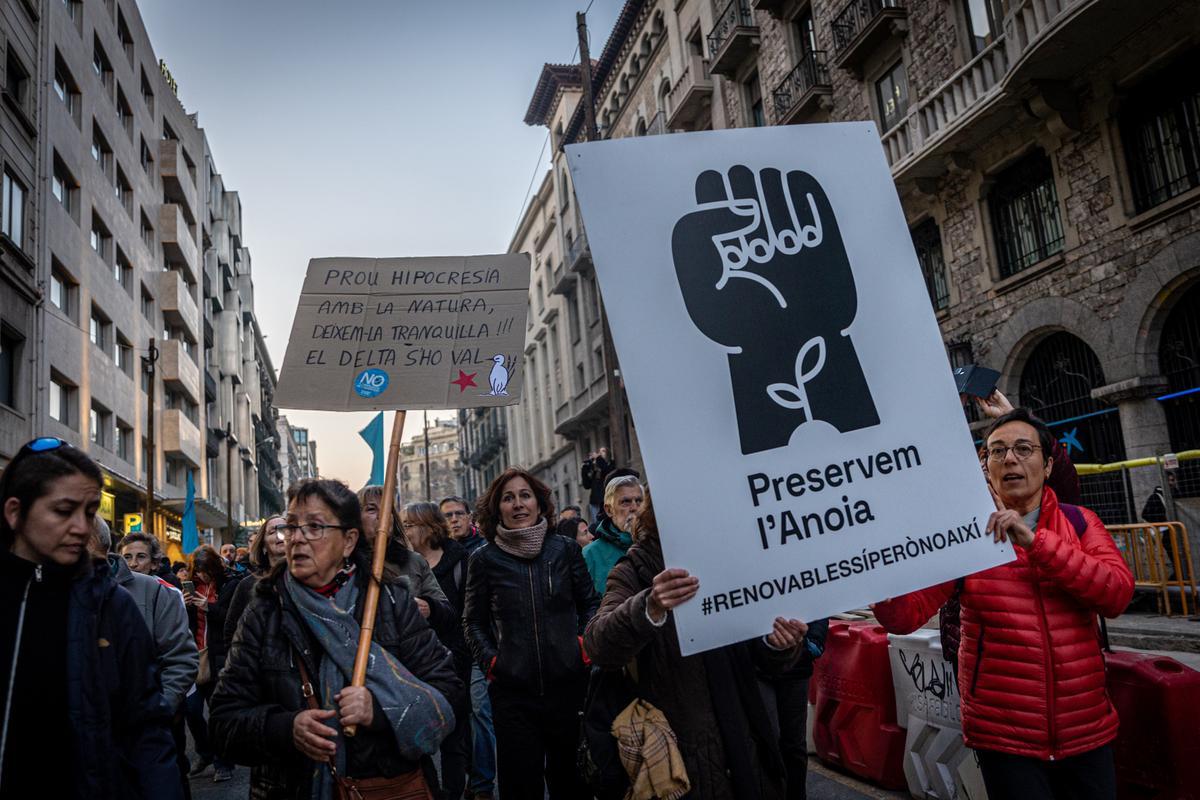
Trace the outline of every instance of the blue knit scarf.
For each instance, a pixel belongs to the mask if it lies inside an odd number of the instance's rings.
[[[387,717],[402,757],[415,761],[436,751],[441,742],[455,727],[454,714],[448,701],[438,690],[416,677],[390,653],[372,641],[365,684]],[[284,585],[289,596],[297,607],[304,622],[317,639],[322,651],[319,668],[320,700],[322,709],[337,709],[333,697],[351,681],[360,628],[353,614],[359,592],[356,581],[347,582],[332,598],[324,597],[294,580],[289,571],[285,573]],[[313,783],[313,800],[331,800],[334,796],[332,775],[327,764],[317,765]],[[346,775],[346,743],[336,719],[323,722],[338,731],[336,765],[339,775]]]

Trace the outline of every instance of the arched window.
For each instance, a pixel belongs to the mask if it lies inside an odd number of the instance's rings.
[[[645,136],[647,132],[647,124],[643,118],[639,118],[636,124],[635,129],[635,136]]]
[[[658,105],[660,110],[666,115],[670,115],[669,98],[671,91],[671,82],[665,78],[659,88],[658,97],[659,101]]]
[[[1159,350],[1159,370],[1167,378],[1168,388],[1162,402],[1167,421],[1171,450],[1175,452],[1200,448],[1200,282],[1188,289],[1170,312],[1163,327]],[[1189,496],[1200,494],[1200,460],[1180,461],[1179,487],[1181,494]]]
[[[1047,423],[1074,463],[1106,463],[1125,460],[1126,456],[1118,408],[1091,398],[1091,390],[1104,386],[1106,381],[1098,358],[1088,345],[1071,333],[1059,332],[1047,337],[1034,348],[1022,370],[1019,389],[1019,401]],[[1098,513],[1107,523],[1130,522],[1128,506],[1124,497],[1124,475],[1119,472],[1090,476],[1081,481],[1085,505]]]

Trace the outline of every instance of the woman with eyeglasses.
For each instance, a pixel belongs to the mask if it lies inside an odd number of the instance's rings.
[[[423,620],[392,567],[385,568],[374,626],[365,687],[350,686],[373,555],[362,531],[361,511],[356,495],[340,481],[309,478],[289,488],[286,524],[281,527],[287,557],[257,582],[254,599],[243,615],[211,703],[212,729],[220,753],[251,768],[251,796],[263,800],[294,798],[332,800],[338,780],[355,781],[360,791],[394,791],[396,796],[431,797],[438,784],[429,757],[455,726],[453,709],[463,696],[463,685],[454,672],[452,656]],[[357,726],[353,738],[344,734],[347,725]]]
[[[156,663],[156,648],[134,599],[113,580],[108,562],[89,554],[102,483],[101,470],[86,454],[57,438],[40,438],[22,447],[0,475],[0,768],[0,796],[62,798],[181,798],[183,794],[170,728],[172,712],[161,692]]]
[[[962,610],[958,677],[965,744],[976,751],[990,799],[1028,800],[1086,797],[1092,800],[1115,799],[1115,776],[1112,745],[1117,733],[1118,717],[1106,691],[1105,670],[1097,629],[1097,614],[1114,618],[1123,612],[1133,594],[1133,577],[1100,519],[1091,510],[1061,502],[1045,483],[1052,470],[1054,438],[1048,427],[1023,407],[997,417],[986,434],[986,475],[998,509],[987,520],[986,530],[998,542],[1006,538],[1015,548],[1014,562],[874,605],[875,616],[892,633],[907,634],[921,626],[957,591]]]
[[[571,800],[592,796],[576,768],[575,755],[588,669],[581,636],[600,603],[578,544],[552,533],[556,511],[549,487],[527,471],[512,466],[500,474],[479,499],[477,509],[480,526],[489,543],[475,552],[469,560],[463,625],[476,663],[487,677],[495,730],[500,795],[507,800],[542,800],[548,787],[551,800]]]

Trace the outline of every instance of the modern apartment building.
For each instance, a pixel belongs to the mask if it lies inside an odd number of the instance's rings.
[[[458,424],[456,420],[436,420],[429,423],[424,431],[415,435],[401,447],[400,486],[400,499],[402,503],[427,501],[438,502],[442,497],[462,494],[461,472],[463,468],[459,458],[459,441]]]
[[[4,292],[0,304],[1,342],[17,367],[8,373],[12,404],[0,402],[0,461],[32,433],[57,435],[87,450],[106,469],[104,514],[120,533],[127,515],[144,511],[147,485],[152,483],[158,513],[144,524],[171,545],[178,542],[189,477],[194,485],[199,526],[223,531],[259,516],[257,449],[253,417],[263,415],[259,354],[255,347],[252,286],[247,253],[239,261],[222,240],[223,224],[234,214],[240,238],[240,206],[223,188],[202,129],[176,98],[174,78],[154,53],[135,1],[63,2],[6,4],[4,47],[15,92],[18,75],[26,75],[17,105],[25,121],[3,129],[22,141],[4,140],[5,220],[22,219],[20,261],[36,289],[32,306],[19,306],[28,291]],[[213,445],[209,431],[227,428],[240,449],[235,457]],[[235,299],[236,326],[218,331],[213,321]],[[249,356],[214,364],[213,351],[228,347]],[[3,276],[16,255],[5,241]],[[223,471],[231,456],[237,460],[231,482]]]
[[[873,120],[892,171],[951,364],[981,363],[1002,371],[1001,389],[1051,422],[1077,462],[1104,462],[1200,447],[1200,85],[1200,19],[1193,4],[1107,0],[767,0],[628,0],[592,69],[596,112],[601,137],[848,120]],[[561,146],[585,138],[577,67],[545,66],[525,121],[548,127],[554,149],[554,196],[567,273],[580,276],[573,284],[552,283],[585,324],[590,270]],[[591,447],[588,429],[572,423],[590,408],[594,350],[572,350],[571,369],[585,371],[554,429]],[[526,415],[510,416],[510,441],[531,439]],[[1127,508],[1103,508],[1108,520],[1130,516]],[[1200,475],[1184,475],[1181,485],[1200,486]],[[1146,496],[1152,487],[1135,485],[1134,496]],[[1180,473],[1200,469],[1184,461]],[[547,380],[531,368],[529,380]]]
[[[286,416],[278,415],[276,423],[276,438],[279,443],[278,457],[282,479],[281,483],[285,494],[288,487],[304,478],[318,477],[316,457],[316,441],[309,439],[307,429],[292,426]]]

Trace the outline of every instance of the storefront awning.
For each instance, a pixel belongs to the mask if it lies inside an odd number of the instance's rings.
[[[210,528],[224,528],[227,523],[227,517],[223,509],[219,507],[206,498],[195,498],[195,506],[197,527],[201,529]],[[167,498],[160,503],[162,508],[178,515],[182,516],[186,502],[186,497]]]

